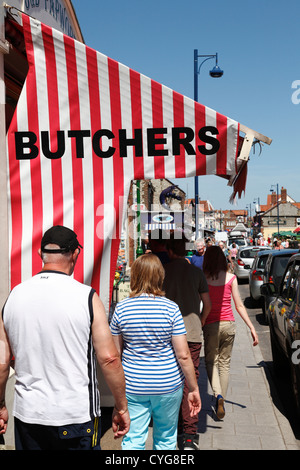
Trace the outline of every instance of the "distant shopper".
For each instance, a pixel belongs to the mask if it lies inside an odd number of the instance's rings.
[[[230,250],[228,249],[223,241],[220,241],[218,245],[221,249],[225,257],[228,264],[228,268],[233,274],[234,270],[234,263],[231,256]]]
[[[238,253],[238,249],[236,244],[234,243],[233,243],[230,249],[231,260],[237,259],[236,258]]]
[[[130,422],[125,393],[125,379],[119,354],[113,342],[103,305],[98,296],[92,288],[77,281],[71,277],[81,248],[75,233],[66,227],[55,226],[46,231],[42,239],[39,253],[43,261],[42,271],[14,288],[8,298],[0,318],[0,433],[6,432],[8,416],[4,401],[5,387],[8,377],[11,354],[15,356],[15,399],[13,412],[15,419],[15,436],[16,450],[100,450],[100,400],[96,376],[96,358],[100,365],[105,379],[113,395],[116,405],[113,412],[112,425],[115,438],[123,436],[128,430]]]
[[[157,229],[150,231],[149,238],[148,251],[146,252],[150,252],[156,255],[160,260],[163,265],[167,264],[170,260],[168,254],[166,246],[169,235],[165,230],[160,229]]]
[[[198,239],[197,241],[196,239],[195,246],[196,250],[194,255],[193,255],[191,259],[191,263],[201,269],[202,269],[205,250],[205,243],[204,239]]]
[[[222,249],[217,246],[207,248],[204,258],[203,270],[207,280],[212,306],[208,315],[202,314],[202,321],[204,337],[205,360],[208,377],[216,400],[216,414],[219,419],[224,418],[225,414],[224,402],[226,397],[229,379],[231,356],[236,330],[235,321],[231,305],[231,300],[233,299],[236,309],[241,317],[249,328],[253,339],[253,346],[258,345],[258,336],[240,297],[236,276],[228,272],[228,265]]]
[[[118,349],[122,355],[122,359],[126,380],[126,393],[131,421],[130,430],[122,440],[122,450],[144,450],[151,416],[153,420],[153,450],[176,450],[178,417],[183,391],[184,377],[189,385],[188,401],[190,416],[197,416],[201,407],[200,395],[192,361],[186,339],[186,332],[182,316],[178,307],[175,303],[165,298],[162,290],[164,275],[164,269],[158,257],[152,254],[145,254],[136,259],[131,268],[131,278],[130,282],[131,292],[129,297],[117,304],[110,326]]]

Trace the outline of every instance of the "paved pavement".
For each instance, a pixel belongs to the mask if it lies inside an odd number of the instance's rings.
[[[226,413],[225,417],[221,422],[216,418],[213,410],[214,404],[210,386],[208,382],[204,362],[203,351],[200,364],[200,389],[202,401],[202,409],[199,416],[199,423],[198,427],[200,450],[300,450],[289,423],[273,402],[269,382],[267,381],[263,365],[263,358],[260,351],[259,346],[253,347],[251,334],[248,328],[237,313],[235,312],[237,331],[233,350],[231,366],[231,374],[225,407]]]
[[[220,422],[216,417],[214,411],[214,402],[205,369],[203,347],[201,352],[199,384],[202,402],[202,409],[199,415],[199,422],[198,426],[200,450],[300,450],[300,446],[295,438],[289,423],[285,417],[273,403],[274,390],[272,386],[272,393],[266,377],[263,365],[263,358],[259,346],[253,347],[251,333],[235,310],[237,330],[232,356],[231,369],[231,374],[225,407],[226,413],[225,418]],[[120,449],[120,441],[113,441],[110,428],[104,434],[101,442],[103,450],[115,450]],[[151,427],[145,449],[151,450]]]
[[[233,351],[231,369],[231,375],[226,403],[225,405],[226,413],[224,420],[220,421],[215,417],[213,400],[210,386],[208,382],[204,363],[203,350],[201,353],[199,385],[202,399],[202,409],[199,415],[199,422],[198,429],[200,450],[300,450],[289,423],[274,404],[269,383],[266,378],[263,363],[263,359],[259,347],[253,347],[250,332],[236,312],[237,331]],[[109,423],[104,429],[101,444],[103,450],[118,450],[122,447],[120,441],[114,441]],[[8,449],[13,449],[12,435],[10,431],[6,438],[6,445]],[[151,441],[152,429],[150,428],[146,449],[151,450]],[[110,411],[103,414],[110,420]]]

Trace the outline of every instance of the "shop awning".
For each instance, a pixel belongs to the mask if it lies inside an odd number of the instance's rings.
[[[11,288],[40,270],[41,262],[37,254],[43,232],[52,225],[63,224],[75,230],[84,249],[78,260],[74,274],[75,278],[94,287],[108,309],[116,266],[122,222],[131,180],[157,178],[182,178],[200,175],[216,175],[227,179],[239,194],[245,187],[245,169],[251,147],[256,139],[270,144],[271,140],[229,118],[154,81],[22,13],[21,17],[29,67],[29,72],[7,135],[9,176],[9,228],[11,244],[10,270]]]

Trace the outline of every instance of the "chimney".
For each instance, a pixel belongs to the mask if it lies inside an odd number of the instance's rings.
[[[277,195],[275,191],[274,190],[271,194],[271,204],[272,206],[276,205],[277,201]]]
[[[281,201],[282,203],[286,203],[287,201],[287,191],[286,189],[282,187],[281,190]]]

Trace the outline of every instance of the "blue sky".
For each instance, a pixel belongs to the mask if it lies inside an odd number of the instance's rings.
[[[220,67],[225,71],[222,78],[214,79],[209,76],[209,70],[214,66],[214,59],[202,65],[198,83],[199,102],[273,139],[271,146],[265,144],[260,155],[258,146],[250,155],[246,193],[235,205],[228,203],[232,190],[222,178],[211,176],[199,176],[199,195],[201,199],[209,199],[215,209],[242,209],[251,204],[252,212],[254,208],[254,200],[260,198],[261,204],[265,204],[272,185],[284,186],[292,198],[300,202],[299,170],[300,166],[300,69],[300,34],[299,30],[300,0],[214,0],[210,2],[199,0],[111,0],[107,2],[96,0],[72,0],[86,44],[104,54],[157,81],[188,97],[193,98],[193,50],[198,49],[198,54],[214,54],[218,52]],[[194,194],[194,179],[176,180],[191,198]]]

